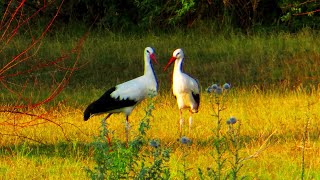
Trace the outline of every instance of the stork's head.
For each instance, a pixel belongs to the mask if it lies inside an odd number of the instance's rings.
[[[84,112],[84,121],[87,121],[90,117],[91,116],[91,112],[89,111],[91,111],[91,107],[89,105]]]
[[[169,61],[167,65],[165,66],[164,71],[177,59],[182,59],[184,58],[184,54],[182,49],[176,49],[173,53],[173,54]]]
[[[84,121],[86,121],[92,116],[96,113],[96,105],[94,101],[93,103],[92,103],[85,109],[84,114]]]
[[[158,63],[155,57],[154,50],[154,49],[150,47],[146,47],[145,50],[145,57],[147,57],[147,59],[151,59],[152,60],[156,63],[158,64]]]

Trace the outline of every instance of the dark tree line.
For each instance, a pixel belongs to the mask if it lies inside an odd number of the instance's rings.
[[[111,30],[115,30],[150,29],[166,29],[172,27],[178,27],[187,28],[197,26],[197,22],[202,21],[213,23],[221,27],[228,26],[245,30],[250,30],[256,27],[279,27],[283,29],[294,30],[298,30],[304,27],[309,27],[319,29],[320,19],[320,2],[316,0],[165,0],[161,1],[157,0],[69,0],[64,3],[57,21],[66,24],[72,22],[83,22],[89,26],[107,28]],[[45,15],[46,16],[50,15],[50,12],[54,13],[57,7],[63,0],[33,0],[26,2],[25,10],[32,9],[36,9],[44,4],[48,4]],[[7,5],[7,0],[3,2],[3,10]]]

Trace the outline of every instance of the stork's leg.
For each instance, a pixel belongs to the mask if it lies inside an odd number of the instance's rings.
[[[126,128],[125,126],[126,130],[126,144],[128,148],[129,131],[129,119],[127,115],[126,117],[126,126],[125,124]]]
[[[109,146],[111,146],[111,140],[108,133],[106,134]],[[101,120],[105,122],[112,114],[113,113],[109,113],[106,117]],[[104,124],[107,126],[106,123]],[[107,129],[107,127],[105,128]],[[107,132],[108,132],[109,131],[107,131]]]
[[[103,121],[106,121],[112,114],[113,113],[109,113],[104,119],[103,117]]]
[[[180,123],[179,121],[180,125],[180,137],[182,133],[182,131],[184,120],[182,116],[182,111],[183,110],[179,109],[180,115]]]
[[[112,114],[113,113],[109,113],[105,118],[103,118],[101,123],[103,122],[107,122],[106,121]]]
[[[189,124],[189,132],[191,132],[192,124],[193,119],[192,118],[192,114],[194,114],[190,111]]]

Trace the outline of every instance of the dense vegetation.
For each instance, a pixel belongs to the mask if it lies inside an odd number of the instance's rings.
[[[320,20],[319,12],[320,8],[319,2],[315,0],[239,0],[177,0],[171,1],[167,0],[163,1],[151,0],[107,0],[71,0],[64,2],[59,16],[56,20],[60,23],[58,27],[73,22],[85,22],[87,26],[93,26],[114,31],[123,31],[145,29],[151,30],[158,29],[164,30],[173,27],[186,28],[197,27],[201,21],[206,21],[219,25],[220,30],[224,31],[226,27],[238,28],[245,32],[251,32],[262,27],[272,29],[295,31],[299,30],[304,27],[319,28]],[[41,19],[46,19],[53,15],[60,4],[62,0],[55,1],[27,1],[23,11],[32,13],[34,10],[46,4],[46,8],[40,13]],[[6,9],[10,1],[1,1],[2,12]],[[16,2],[9,5],[15,7]]]

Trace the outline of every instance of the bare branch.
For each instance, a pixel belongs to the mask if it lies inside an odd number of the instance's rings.
[[[71,123],[56,121],[52,115],[58,106],[51,107],[49,110],[42,110],[41,107],[45,104],[47,104],[57,97],[65,88],[68,84],[74,72],[84,66],[79,64],[79,61],[82,48],[88,34],[83,35],[72,49],[63,53],[58,57],[54,57],[51,59],[42,59],[37,57],[38,52],[42,44],[41,42],[53,24],[61,10],[64,0],[58,6],[54,15],[44,28],[38,37],[32,36],[32,27],[28,23],[49,5],[53,5],[54,0],[47,4],[46,2],[38,8],[33,6],[34,11],[29,15],[24,14],[24,7],[26,4],[26,0],[21,0],[14,8],[16,1],[10,0],[1,20],[0,27],[0,41],[3,45],[0,49],[0,53],[4,53],[7,47],[12,43],[16,43],[12,39],[17,36],[20,29],[25,27],[30,34],[30,43],[16,52],[19,52],[11,57],[0,69],[0,84],[6,91],[12,95],[12,100],[7,106],[0,105],[0,113],[8,114],[7,119],[0,121],[0,126],[9,127],[13,127],[13,129],[9,128],[8,132],[2,132],[0,135],[17,137],[41,143],[40,141],[22,134],[19,130],[24,128],[35,127],[48,123],[58,127],[67,141],[69,139],[66,134],[64,125],[71,125],[79,130],[83,133],[80,128]],[[37,74],[41,74],[44,69],[47,77],[53,81],[50,85],[47,80],[40,82]],[[67,61],[72,63],[68,66],[62,64]],[[40,98],[42,93],[46,94],[44,98]],[[42,84],[47,84],[43,90]],[[51,68],[51,72],[46,70]],[[29,67],[24,67],[26,65]]]

